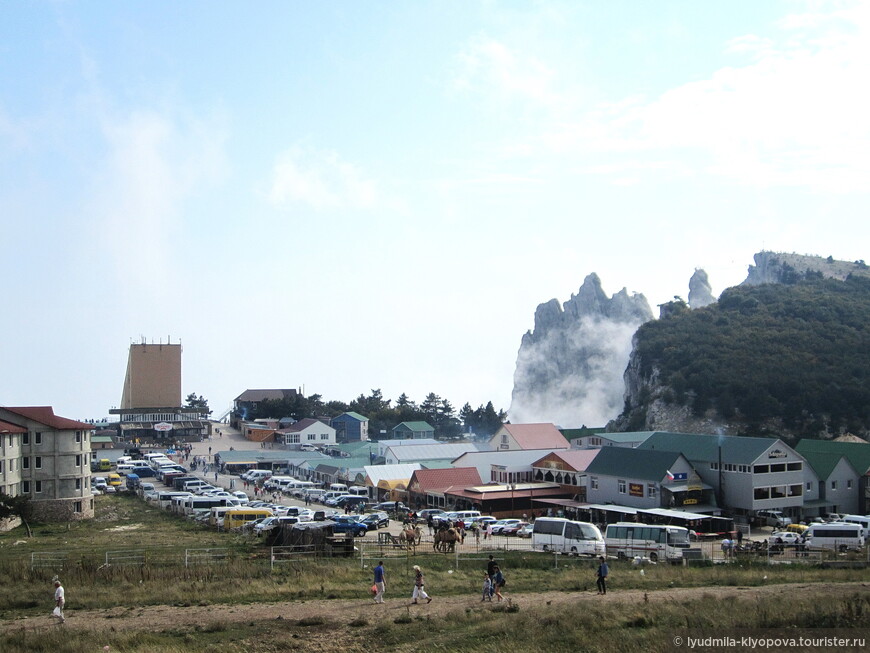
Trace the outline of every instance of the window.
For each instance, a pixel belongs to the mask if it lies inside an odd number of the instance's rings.
[[[647,495],[651,498],[655,498],[657,495],[657,488],[655,484],[648,484],[647,491]]]
[[[712,463],[711,461],[710,465],[710,469],[714,471],[717,471],[719,467],[718,463]]]
[[[830,488],[832,491],[836,491],[837,487],[837,481],[835,480],[831,480],[830,483]]]
[[[846,482],[846,489],[851,490],[852,488],[852,480],[850,479],[849,478]]]
[[[624,480],[618,480],[618,492],[621,494],[626,494],[626,481]]]
[[[596,490],[599,488],[598,479],[597,477],[590,477],[590,485],[591,489],[595,489]]]
[[[42,468],[42,463],[41,456],[36,456],[35,458],[35,462],[34,466],[37,470]]]
[[[770,470],[768,465],[758,465],[754,466],[754,473],[757,474],[764,474],[769,473]]]
[[[22,434],[22,445],[28,445],[30,444],[29,433],[30,432]]]
[[[788,496],[793,497],[798,496],[802,496],[803,492],[803,484],[796,484],[788,487]]]
[[[42,491],[42,481],[37,480],[36,482],[35,480],[35,492],[37,493],[41,493]]]
[[[320,434],[320,439],[323,440],[328,440],[329,438],[328,434],[327,434],[323,433],[325,434]]]
[[[812,490],[812,482],[807,482],[806,485],[806,490],[807,492],[811,492]]]
[[[3,472],[3,460],[0,460],[0,474],[4,473]]]
[[[42,444],[42,433],[40,432],[36,432],[35,435],[34,441],[36,445],[38,445]]]
[[[75,463],[76,467],[81,467],[82,463],[82,456],[80,455],[76,455],[75,458]]]
[[[22,491],[25,495],[30,493],[30,482],[28,481],[23,481],[22,484]]]
[[[80,478],[76,478],[75,481],[75,489],[77,490],[81,490],[82,483]]]
[[[22,469],[30,469],[30,461],[29,457],[24,457],[22,460]]]
[[[75,434],[75,441],[76,443],[80,443],[82,440],[82,432],[80,431],[76,431]]]
[[[786,471],[786,466],[783,462],[783,464],[771,464],[770,467],[770,472],[773,473],[778,473]]]
[[[74,513],[81,513],[82,511],[82,502],[78,501],[74,503]]]
[[[754,489],[754,500],[764,500],[770,498],[770,488],[763,488],[759,487]]]
[[[803,469],[802,462],[791,462],[793,463],[788,463],[786,467],[788,471],[800,471]]]
[[[287,443],[292,444],[298,444],[300,441],[300,436],[297,432],[297,434],[288,434],[287,437]]]
[[[313,441],[316,440],[316,434],[308,434],[308,439],[309,441]]]

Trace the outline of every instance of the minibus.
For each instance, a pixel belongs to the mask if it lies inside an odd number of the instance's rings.
[[[864,546],[866,541],[860,524],[844,522],[833,522],[824,524],[816,523],[810,525],[804,536],[806,545],[812,548],[821,548],[844,552],[850,550],[857,550]]]
[[[559,518],[550,518],[540,517],[535,520],[532,533],[532,549],[538,551],[560,552],[571,555],[580,555],[599,556],[605,554],[605,541],[599,529],[594,524]]]
[[[234,508],[225,512],[223,516],[223,529],[230,530],[240,529],[244,524],[264,518],[273,516],[273,510],[266,508]]]

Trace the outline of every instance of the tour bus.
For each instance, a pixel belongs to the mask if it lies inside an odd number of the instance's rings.
[[[654,562],[660,560],[674,561],[681,560],[683,556],[682,551],[690,547],[688,528],[666,525],[652,525],[630,522],[618,522],[607,526],[605,536],[605,541],[607,552],[611,556],[615,555],[620,558],[633,558],[639,556],[648,558]]]
[[[244,524],[264,518],[273,516],[273,510],[266,508],[234,508],[224,513],[223,518],[223,526],[224,530],[231,530],[240,529]]]
[[[605,554],[605,542],[599,529],[591,523],[574,521],[562,518],[549,518],[541,517],[534,520],[532,535],[532,548],[537,551],[558,552],[575,555],[584,555],[597,556]]]
[[[813,548],[823,548],[835,550],[841,552],[860,549],[866,541],[860,524],[844,522],[818,523],[811,524],[804,535],[806,545]]]

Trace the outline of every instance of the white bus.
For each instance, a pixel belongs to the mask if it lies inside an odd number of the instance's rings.
[[[681,560],[683,556],[682,552],[690,546],[688,529],[683,527],[666,525],[652,525],[630,522],[618,522],[607,526],[605,537],[606,548],[609,555],[621,558],[633,558],[639,556],[648,558],[652,561],[665,560],[670,561]]]
[[[806,545],[815,548],[824,548],[842,552],[860,549],[865,543],[865,538],[860,524],[844,522],[833,522],[824,524],[816,523],[810,525],[804,535]]]
[[[576,555],[584,555],[597,556],[605,554],[605,542],[599,529],[591,523],[573,521],[562,518],[547,518],[541,517],[534,520],[532,536],[532,548],[537,551],[558,552]]]
[[[870,538],[870,517],[858,515],[842,515],[840,522],[858,525],[862,528],[862,534],[865,539]]]

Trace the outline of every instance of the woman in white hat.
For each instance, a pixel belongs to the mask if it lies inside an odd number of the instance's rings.
[[[418,599],[426,599],[427,603],[431,603],[432,599],[424,590],[424,578],[421,570],[418,565],[414,565],[413,567],[415,574],[415,583],[412,596],[413,600],[413,604],[418,604]]]

